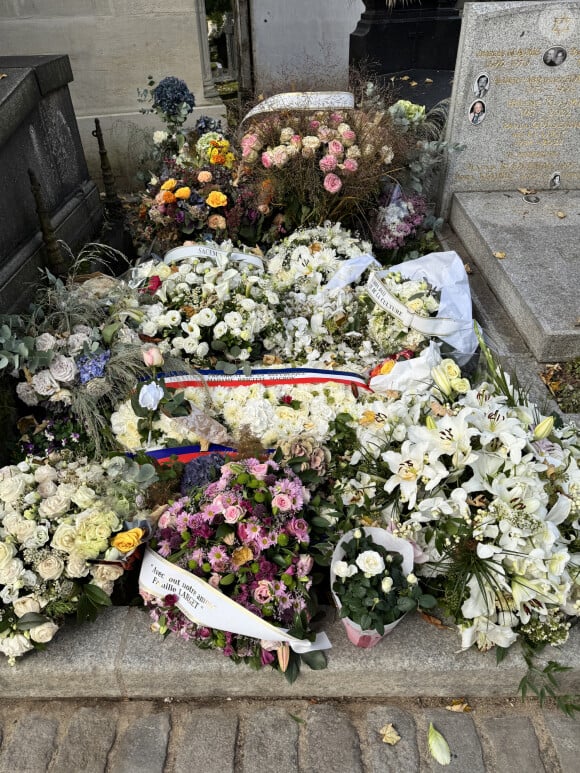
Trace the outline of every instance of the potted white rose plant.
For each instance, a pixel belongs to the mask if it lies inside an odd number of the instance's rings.
[[[334,598],[350,641],[358,647],[369,648],[374,646],[397,625],[406,613],[419,607],[427,609],[436,605],[435,597],[424,593],[413,571],[413,549],[410,543],[380,528],[367,527],[352,530],[343,536],[334,551],[331,566],[331,586]]]

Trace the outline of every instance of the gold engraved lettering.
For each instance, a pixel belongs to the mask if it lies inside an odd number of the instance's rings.
[[[555,17],[553,21],[552,30],[555,34],[564,34],[570,31],[571,25],[571,21],[570,17]]]

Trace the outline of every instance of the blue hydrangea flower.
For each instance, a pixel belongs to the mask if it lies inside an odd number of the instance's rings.
[[[175,116],[179,114],[182,105],[186,104],[188,108],[188,113],[192,112],[195,102],[194,96],[189,90],[184,81],[173,76],[169,76],[162,79],[156,87],[152,90],[153,106],[159,109],[168,116]]]
[[[105,371],[106,365],[112,353],[108,350],[94,355],[83,355],[77,359],[76,363],[79,370],[80,383],[85,384],[95,378],[102,377]]]

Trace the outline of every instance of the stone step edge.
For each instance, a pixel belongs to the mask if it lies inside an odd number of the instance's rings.
[[[150,620],[143,608],[115,607],[107,610],[93,624],[64,626],[44,652],[30,653],[11,667],[4,658],[0,663],[0,694],[3,699],[144,698],[275,698],[298,697],[304,698],[473,697],[515,697],[526,667],[518,646],[512,647],[501,664],[497,665],[494,651],[483,653],[473,649],[460,653],[460,639],[456,631],[431,625],[418,615],[409,615],[375,648],[363,651],[349,643],[342,625],[331,613],[325,629],[334,647],[328,653],[328,669],[314,672],[305,666],[294,684],[290,685],[282,675],[269,669],[254,671],[244,664],[235,664],[220,653],[204,651],[174,635],[163,638],[149,630]],[[565,693],[580,693],[580,628],[575,627],[564,647],[547,651],[544,660],[554,659],[571,668],[559,680]]]

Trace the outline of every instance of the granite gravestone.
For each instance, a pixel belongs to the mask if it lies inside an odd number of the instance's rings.
[[[98,190],[89,176],[68,88],[73,76],[68,56],[45,55],[41,56],[0,57],[0,216],[0,313],[7,313],[22,308],[40,279],[39,268],[44,265],[45,257],[37,212],[27,170],[32,169],[38,179],[44,204],[49,213],[57,238],[63,240],[75,250],[94,236],[100,227],[102,211]]]
[[[580,0],[466,3],[448,125],[447,140],[464,145],[464,151],[451,154],[442,178],[439,202],[440,213],[449,220],[538,360],[555,361],[580,356],[580,309],[576,289],[580,281],[579,235],[580,231],[580,41]]]

